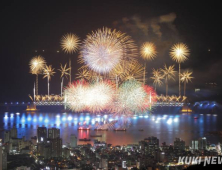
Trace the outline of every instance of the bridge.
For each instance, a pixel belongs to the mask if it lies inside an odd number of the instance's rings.
[[[66,102],[62,101],[40,101],[38,102],[12,102],[6,103],[8,102],[2,103],[1,102],[0,106],[10,107],[11,106],[26,106],[32,104],[36,105],[37,106],[62,106],[66,105]],[[183,106],[184,104],[184,102],[157,102],[153,105],[156,106],[176,106],[174,107]]]

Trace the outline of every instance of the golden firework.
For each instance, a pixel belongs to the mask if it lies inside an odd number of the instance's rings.
[[[180,81],[183,82],[184,82],[184,95],[185,97],[186,87],[186,82],[187,84],[190,80],[191,83],[191,79],[195,77],[191,77],[191,76],[193,72],[191,71],[185,70],[187,71],[185,71],[181,74],[181,78]]]
[[[195,77],[191,77],[191,76],[193,72],[191,71],[186,70],[186,71],[181,74],[181,80],[180,78],[181,82],[189,83],[188,82],[190,81],[191,83],[191,79]]]
[[[141,82],[142,80],[143,82],[143,78],[144,66],[138,63],[138,62],[134,62],[129,64],[128,65],[126,69],[126,70],[123,75],[125,77],[123,78],[124,80],[125,81],[132,79],[136,79],[136,80]]]
[[[170,51],[170,55],[173,60],[179,63],[181,63],[188,59],[189,54],[190,55],[189,51],[190,52],[186,44],[182,43],[178,43],[174,45],[173,45]]]
[[[81,68],[77,71],[79,72],[75,75],[78,76],[75,78],[80,79],[84,79],[88,80],[91,79],[91,75],[88,69],[86,68]]]
[[[147,42],[143,44],[140,51],[142,57],[145,59],[151,60],[155,58],[157,54],[156,48],[154,44],[150,42]]]
[[[44,67],[46,63],[44,58],[43,57],[39,55],[40,56],[36,56],[32,58],[29,65],[30,65],[30,72],[33,74],[37,74],[35,75],[40,74]]]
[[[161,71],[157,69],[156,71],[154,68],[152,74],[154,75],[150,78],[154,80],[153,84],[155,85],[155,89],[156,89],[156,85],[161,86],[163,83],[162,79],[165,77],[161,74]]]
[[[168,67],[165,65],[164,64],[164,69],[161,69],[161,70],[163,73],[163,77],[165,78],[166,88],[166,97],[168,94],[168,82],[170,79],[175,80],[175,77],[174,79],[176,72],[174,69],[174,65]]]
[[[67,72],[71,69],[69,67],[68,69],[66,63],[63,67],[61,63],[60,68],[61,69],[57,69],[61,72],[61,78],[64,76],[67,78],[68,75],[71,75]]]
[[[51,78],[51,76],[53,76],[55,72],[54,71],[54,67],[53,69],[51,65],[47,66],[47,64],[43,70],[43,76],[44,74],[43,78],[48,78],[49,81]]]
[[[71,53],[72,55],[72,53],[77,51],[79,47],[80,43],[79,37],[77,35],[69,33],[69,34],[64,35],[61,40],[61,44],[62,50],[66,52],[67,53]]]
[[[163,73],[163,77],[164,75],[165,79],[171,80],[170,79],[176,80],[174,79],[176,72],[174,68],[174,65],[168,67],[165,65],[164,64],[164,69],[160,69]]]

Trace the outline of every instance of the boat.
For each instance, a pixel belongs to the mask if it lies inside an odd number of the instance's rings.
[[[102,137],[102,135],[90,135],[90,137]]]
[[[93,130],[97,131],[108,131],[108,129],[99,128],[97,128]]]
[[[31,105],[27,105],[27,107],[25,111],[28,112],[35,112],[40,110],[38,109],[37,109],[35,104],[29,104]]]
[[[79,127],[78,130],[90,130],[90,128]]]
[[[185,113],[192,113],[194,111],[192,109],[187,106],[183,106],[180,112]]]
[[[126,129],[124,128],[122,129],[114,129],[114,131],[126,131]]]
[[[84,139],[79,139],[79,141],[91,141],[91,139],[83,138]]]

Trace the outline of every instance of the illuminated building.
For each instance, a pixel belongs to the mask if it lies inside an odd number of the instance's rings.
[[[3,150],[2,143],[2,139],[0,139],[0,170],[7,170],[7,152],[6,154]]]
[[[11,138],[17,138],[17,130],[14,126],[10,131],[4,131],[4,143],[9,142]]]
[[[175,142],[174,140],[174,149],[179,150],[185,150],[185,141],[184,141],[179,138],[176,138]]]
[[[70,139],[70,144],[72,148],[77,146],[77,137],[73,134],[71,134]]]
[[[17,128],[13,127],[10,131],[10,137],[13,138],[17,138]]]
[[[206,137],[202,137],[204,138],[200,138],[199,141],[199,147],[197,148],[205,150],[207,147],[207,141]]]
[[[50,139],[59,138],[60,136],[60,129],[54,128],[49,128],[48,131],[48,138]]]
[[[10,131],[4,131],[4,143],[9,142],[10,138]]]
[[[57,137],[58,138],[51,139],[51,157],[61,157],[62,155],[62,139]]]
[[[37,141],[38,143],[45,142],[47,138],[47,131],[46,127],[38,127],[37,132]]]
[[[198,150],[198,140],[192,140],[192,149],[194,150]]]

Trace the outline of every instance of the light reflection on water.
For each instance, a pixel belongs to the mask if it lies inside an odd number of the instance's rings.
[[[135,143],[149,136],[155,136],[159,138],[161,143],[164,141],[171,145],[176,137],[182,138],[188,144],[190,144],[192,139],[197,139],[206,136],[206,133],[210,131],[222,130],[221,124],[219,120],[220,115],[202,114],[156,114],[140,116],[135,116],[128,118],[122,116],[100,115],[91,115],[86,113],[82,114],[66,113],[18,113],[11,113],[5,112],[1,118],[3,124],[3,128],[7,130],[15,126],[18,128],[18,137],[26,136],[26,139],[30,139],[32,136],[36,136],[37,128],[43,126],[48,128],[53,127],[59,128],[64,145],[68,142],[71,134],[75,134],[79,138],[91,138],[90,135],[101,134],[102,138],[94,138],[115,145],[131,144]],[[222,137],[214,136],[210,136],[209,138],[211,142],[221,142]],[[98,127],[108,127],[110,131],[95,131],[93,130]],[[121,131],[115,132],[111,128],[127,128],[127,132]],[[78,130],[79,127],[89,128],[92,130]],[[85,142],[78,142],[78,144],[82,144]],[[198,119],[194,119],[197,115]],[[139,131],[139,129],[143,129],[143,131]],[[119,121],[117,122],[112,124],[115,121]],[[3,137],[3,131],[1,135]]]

